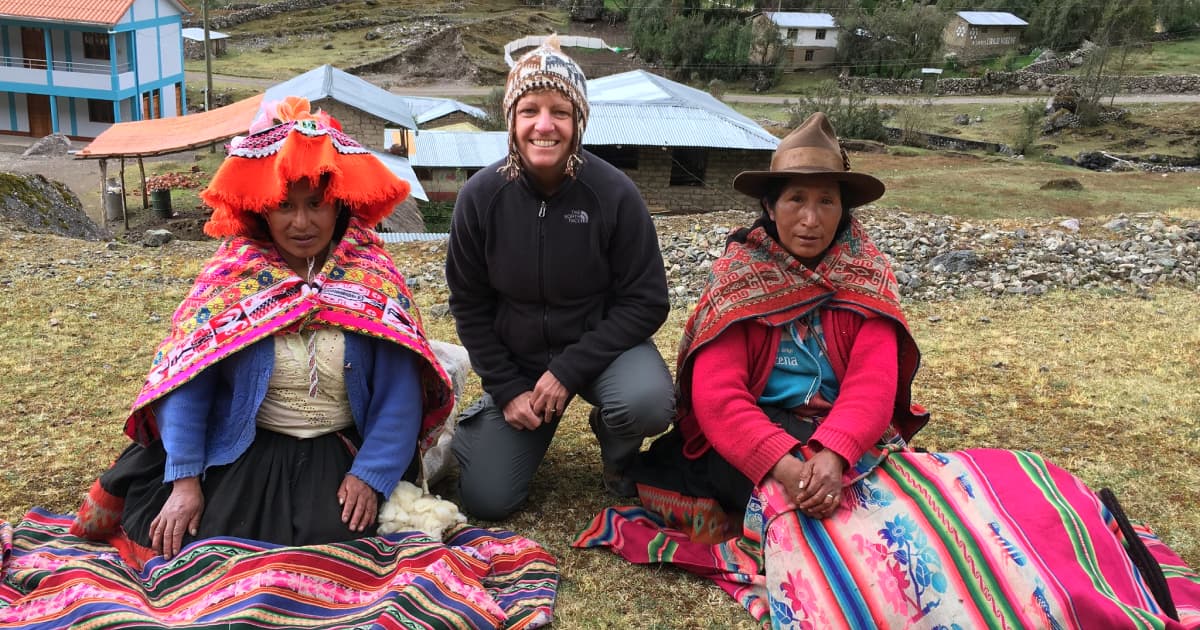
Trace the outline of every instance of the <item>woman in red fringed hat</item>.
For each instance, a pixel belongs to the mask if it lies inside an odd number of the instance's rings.
[[[372,228],[409,194],[409,187],[323,113],[311,114],[306,99],[290,98],[274,106],[273,118],[281,123],[237,141],[201,197],[214,211],[204,231],[224,240],[172,318],[171,330],[156,352],[149,374],[125,427],[134,442],[92,487],[71,532],[109,540],[141,560],[157,554],[170,558],[191,540],[221,535],[292,545],[333,542],[373,534],[379,506],[402,478],[415,478],[422,449],[432,444],[453,404],[449,381],[427,343],[419,314],[403,279]]]

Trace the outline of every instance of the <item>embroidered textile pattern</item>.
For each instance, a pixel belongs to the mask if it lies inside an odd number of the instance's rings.
[[[374,233],[353,219],[345,235],[309,286],[291,270],[271,245],[238,236],[222,244],[172,318],[172,330],[157,350],[149,373],[126,424],[126,434],[144,444],[158,435],[150,403],[187,381],[204,368],[275,332],[331,326],[397,343],[422,356],[423,419],[420,444],[422,451],[433,444],[453,403],[450,381],[428,344],[418,312],[406,285]]]

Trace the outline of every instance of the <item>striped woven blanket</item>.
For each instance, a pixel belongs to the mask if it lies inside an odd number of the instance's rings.
[[[400,533],[320,546],[285,547],[233,538],[210,539],[192,544],[169,562],[156,557],[140,571],[131,570],[114,547],[70,536],[67,532],[73,517],[34,509],[14,528],[0,520],[3,563],[0,573],[0,628],[223,628],[536,628],[550,623],[559,576],[554,558],[534,541],[507,532],[463,526],[448,536],[444,544],[419,533]]]
[[[668,562],[712,579],[768,626],[779,628],[926,628],[1166,629],[1200,628],[1200,577],[1145,527],[1130,527],[1128,539],[1110,509],[1076,477],[1028,452],[981,449],[948,453],[893,452],[873,472],[845,489],[841,508],[830,518],[816,521],[791,510],[779,484],[771,480],[758,488],[748,507],[741,537],[713,545],[693,542],[683,532],[668,528],[660,516],[640,507],[608,508],[574,542],[577,547],[607,546],[634,563]],[[1131,558],[1145,552],[1141,570]],[[1152,592],[1170,590],[1166,603]]]

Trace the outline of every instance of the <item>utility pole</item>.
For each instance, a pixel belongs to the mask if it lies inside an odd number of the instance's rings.
[[[206,72],[206,86],[204,102],[206,112],[211,109],[212,102],[211,98],[213,88],[211,54],[211,48],[209,22],[209,0],[202,0],[202,15],[204,39],[204,48]]]
[[[206,72],[205,107],[205,112],[210,111],[212,103],[212,95],[213,87],[211,55],[212,57],[209,23],[209,0],[202,0],[202,14],[204,41],[204,51]],[[216,153],[216,143],[210,145],[210,153]]]

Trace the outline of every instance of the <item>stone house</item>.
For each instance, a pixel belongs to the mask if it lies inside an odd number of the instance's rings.
[[[827,13],[791,12],[767,12],[762,14],[778,28],[785,47],[781,66],[786,70],[813,69],[829,66],[835,62],[838,39],[838,31],[834,17]]]
[[[943,32],[944,51],[957,55],[962,62],[968,62],[999,57],[1017,48],[1024,30],[1028,26],[1027,22],[1009,12],[971,11],[959,11],[950,20]]]
[[[329,65],[324,65],[269,88],[265,93],[263,102],[281,101],[288,96],[306,97],[314,109],[319,108],[336,118],[342,125],[345,132],[366,146],[370,146],[384,138],[384,129],[391,128],[417,129],[417,122],[405,98],[391,93],[365,80]],[[376,145],[370,148],[378,150],[383,147]]]
[[[651,212],[688,213],[736,208],[757,209],[756,202],[732,190],[732,177],[744,170],[765,169],[779,140],[757,124],[706,93],[640,70],[589,80],[588,85],[590,115],[582,146],[622,170],[637,184]],[[506,132],[433,131],[417,131],[411,160],[414,170],[431,200],[451,201],[468,177],[477,170],[502,158],[508,149]]]

